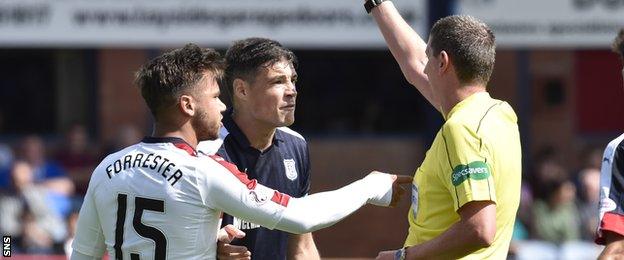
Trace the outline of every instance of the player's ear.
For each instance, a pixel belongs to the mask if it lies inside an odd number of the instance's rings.
[[[236,99],[245,100],[247,99],[248,93],[248,83],[242,79],[238,78],[235,78],[233,82],[233,95]]]
[[[196,105],[192,96],[182,94],[179,98],[178,107],[182,113],[190,117],[194,116],[196,107]]]

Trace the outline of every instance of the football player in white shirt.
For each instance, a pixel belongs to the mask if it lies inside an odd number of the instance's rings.
[[[624,258],[624,224],[624,204],[621,199],[623,195],[624,185],[622,178],[624,174],[624,134],[611,141],[605,149],[602,164],[601,171],[599,211],[599,224],[597,229],[595,242],[600,245],[606,245],[597,259],[620,259]],[[624,28],[621,28],[612,44],[612,50],[618,54],[622,62],[624,62]],[[624,79],[624,67],[621,72]]]
[[[147,63],[137,74],[137,83],[146,102],[155,118],[154,135],[105,158],[93,172],[84,203],[80,211],[71,259],[101,259],[106,250],[112,259],[215,259],[217,233],[222,212],[266,227],[299,234],[314,231],[334,224],[367,203],[383,206],[394,206],[403,190],[398,184],[411,183],[411,178],[375,172],[338,190],[310,195],[303,198],[294,198],[258,184],[255,180],[250,180],[233,165],[216,156],[208,156],[195,151],[198,142],[217,138],[225,105],[219,99],[218,81],[223,73],[223,61],[216,51],[189,44],[182,48],[166,53]]]

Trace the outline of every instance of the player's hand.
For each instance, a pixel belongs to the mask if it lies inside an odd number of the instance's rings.
[[[385,251],[379,252],[377,257],[374,259],[379,260],[394,260],[395,258],[396,250],[391,250],[389,251]]]
[[[240,259],[251,260],[251,254],[246,247],[242,246],[238,246],[229,244],[235,238],[243,238],[246,234],[232,225],[226,225],[225,227],[219,230],[217,235],[218,239],[217,256],[218,259],[229,260],[236,260]]]
[[[389,207],[393,207],[397,205],[401,198],[402,195],[406,193],[406,189],[401,185],[407,184],[411,184],[413,180],[414,179],[410,176],[402,175],[390,175],[392,176],[394,181],[392,185],[392,200],[389,206]]]
[[[378,193],[372,198],[368,202],[373,205],[382,206],[393,207],[397,205],[399,201],[401,196],[405,193],[405,189],[400,185],[410,183],[412,182],[412,177],[408,176],[388,174],[376,171],[372,171],[369,175],[365,177],[365,178],[369,184],[369,188]]]

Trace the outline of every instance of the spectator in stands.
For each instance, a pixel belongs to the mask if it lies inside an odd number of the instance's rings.
[[[66,236],[66,231],[65,224],[62,218],[55,210],[51,208],[48,202],[48,191],[45,187],[34,182],[34,173],[33,169],[27,162],[21,161],[17,161],[13,166],[11,170],[11,175],[12,185],[10,190],[0,195],[0,232],[4,235],[11,235],[15,237],[19,244],[18,248],[27,253],[53,253],[57,251],[53,250],[64,241]]]
[[[63,168],[57,163],[46,158],[46,151],[42,138],[32,135],[24,138],[21,143],[20,148],[20,159],[25,161],[30,164],[33,169],[34,173],[33,179],[35,183],[40,184],[47,188],[50,192],[48,194],[48,200],[54,209],[63,216],[67,216],[71,208],[71,201],[70,199],[74,192],[74,184],[67,176]]]
[[[9,181],[9,172],[11,165],[13,161],[13,152],[11,148],[8,144],[0,142],[0,190],[8,188],[10,184]],[[4,119],[2,110],[0,110],[0,135],[2,132]]]
[[[600,174],[600,170],[597,168],[589,168],[582,170],[579,174],[580,188],[579,193],[581,194],[578,205],[580,215],[581,227],[580,233],[583,240],[593,241],[595,237],[596,228],[598,225],[598,219],[596,214],[596,210],[599,206],[599,202]]]
[[[130,124],[126,124],[121,126],[118,128],[114,138],[108,142],[108,144],[104,150],[103,156],[111,154],[120,150],[124,148],[140,142],[143,137],[141,133],[136,126]],[[103,157],[100,159],[104,159]]]
[[[580,238],[579,229],[580,220],[578,217],[578,210],[575,205],[576,189],[571,181],[570,181],[566,172],[559,164],[552,162],[545,162],[539,167],[538,178],[542,181],[543,193],[533,204],[533,220],[536,236],[541,239],[558,244],[571,240],[576,240]]]
[[[532,209],[533,235],[538,240],[529,240],[515,241],[514,246],[516,259],[520,260],[527,259],[593,259],[599,254],[600,248],[588,242],[579,241],[580,237],[580,230],[579,226],[581,222],[576,204],[576,189],[564,168],[554,158],[549,156],[544,159],[537,165],[534,178],[534,189],[538,190]]]
[[[98,149],[91,144],[85,127],[81,124],[73,124],[65,134],[63,142],[56,154],[56,159],[65,170],[70,178],[74,182],[77,194],[84,195],[88,186],[89,179],[98,162]]]

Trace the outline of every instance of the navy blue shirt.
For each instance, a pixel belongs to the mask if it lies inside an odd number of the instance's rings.
[[[217,153],[226,160],[236,165],[240,171],[246,173],[250,179],[255,179],[261,184],[287,194],[293,197],[301,197],[306,195],[310,188],[310,169],[309,152],[306,141],[301,135],[285,127],[277,128],[271,146],[262,152],[250,146],[249,141],[231,117],[231,111],[227,111],[222,121],[225,129],[222,129],[221,135],[223,142]],[[230,244],[246,246],[252,254],[252,259],[266,260],[273,260],[286,259],[289,233],[277,230],[272,230],[223,214],[223,225],[232,224],[246,233],[244,239],[236,239]]]

